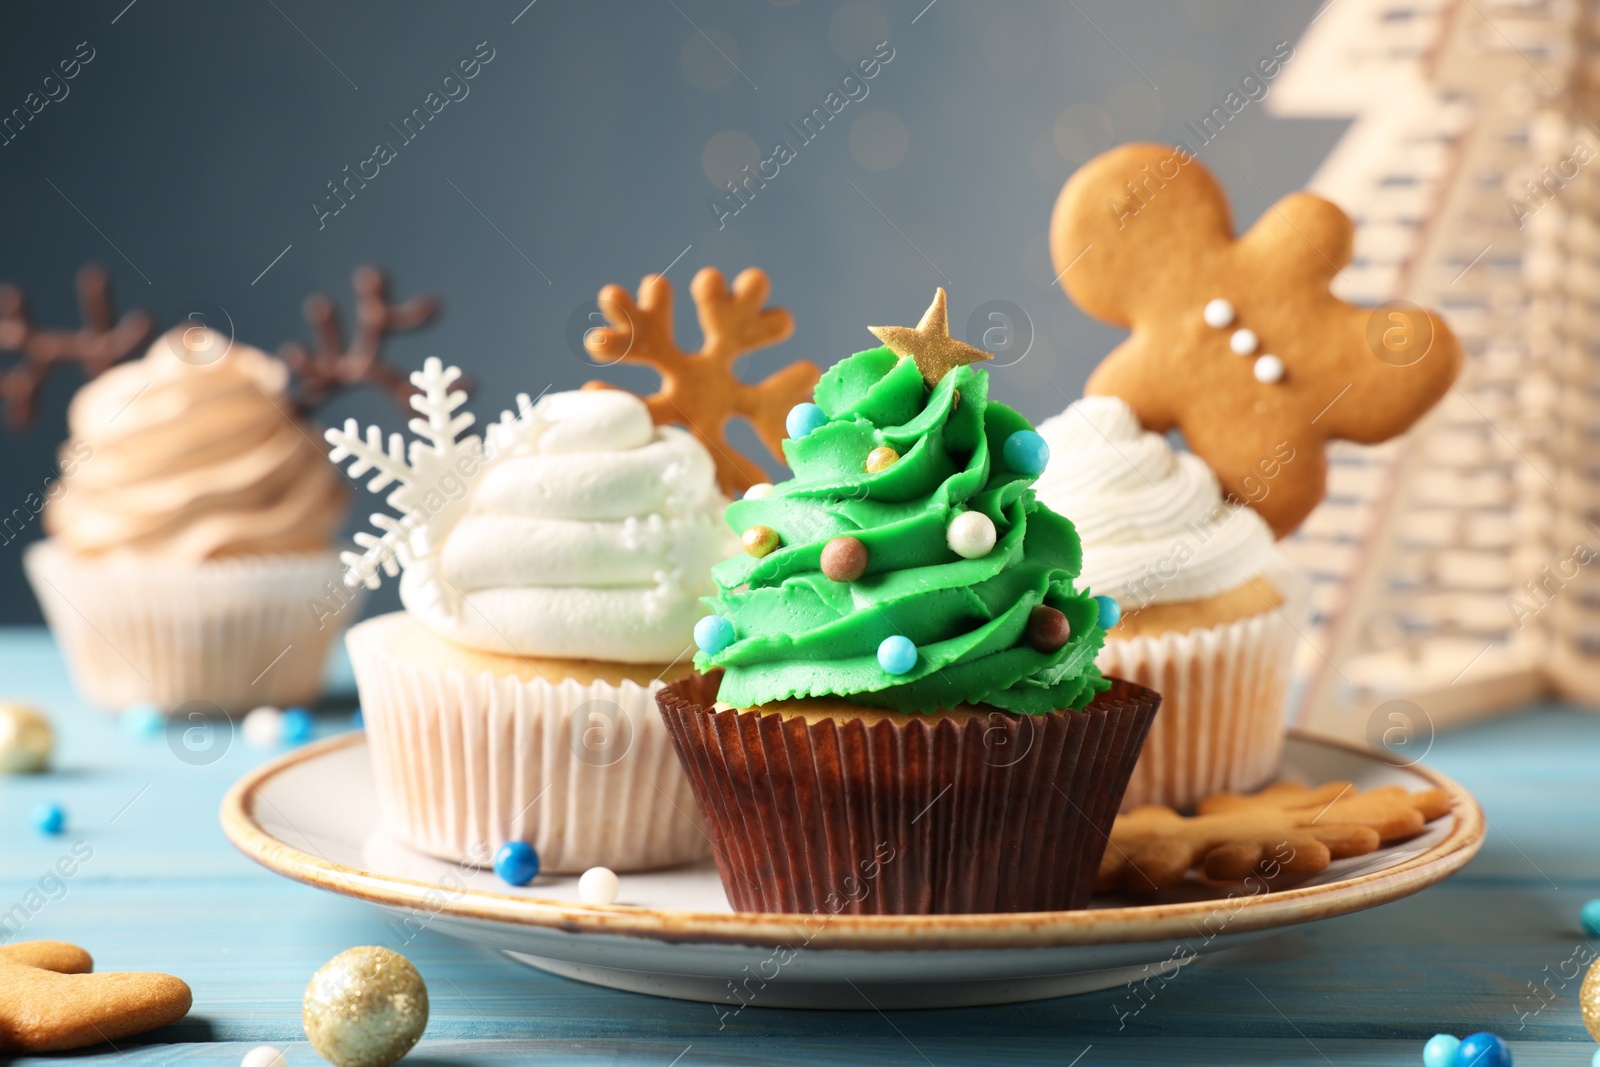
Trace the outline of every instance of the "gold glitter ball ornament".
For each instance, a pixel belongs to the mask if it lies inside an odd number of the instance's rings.
[[[1600,1041],[1600,960],[1596,960],[1591,966],[1581,987],[1579,998],[1581,1014],[1587,1030],[1596,1041]]]
[[[893,448],[888,446],[879,446],[870,452],[865,463],[865,470],[869,473],[878,473],[893,465],[900,457],[899,453]]]
[[[20,702],[0,701],[0,773],[33,773],[46,769],[53,746],[53,734],[49,723],[36,708]]]
[[[416,1044],[426,1028],[429,1011],[428,993],[419,973],[408,959],[384,947],[366,946],[345,950],[314,973],[303,998],[303,1028],[310,1043],[321,1056],[336,1067],[388,1067],[403,1058]]]
[[[780,535],[770,527],[762,525],[756,525],[745,530],[741,539],[747,554],[756,558],[763,558],[779,547],[781,540]]]

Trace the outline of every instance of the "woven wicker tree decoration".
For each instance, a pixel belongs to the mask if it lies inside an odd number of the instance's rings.
[[[77,285],[82,324],[77,330],[49,330],[39,328],[32,320],[25,294],[13,285],[0,286],[0,351],[16,352],[21,359],[0,373],[0,401],[4,401],[6,422],[15,430],[27,426],[34,417],[38,395],[54,367],[75,361],[88,379],[97,376],[141,347],[153,333],[155,322],[150,314],[139,309],[117,317],[114,312],[108,276],[100,266],[89,263],[78,272]]]
[[[622,286],[603,287],[597,301],[610,326],[590,330],[583,341],[591,356],[608,364],[623,362],[651,366],[663,379],[659,391],[644,398],[655,423],[684,425],[712,453],[722,489],[732,496],[770,478],[760,465],[733,449],[726,438],[726,423],[735,416],[746,419],[772,454],[781,457],[786,415],[794,405],[808,399],[820,377],[820,369],[810,361],[795,362],[754,385],[740,381],[733,370],[737,360],[749,352],[781,342],[793,333],[793,317],[784,309],[763,307],[771,288],[765,272],[752,268],[738,274],[730,291],[721,271],[708,267],[698,272],[690,285],[704,339],[701,352],[689,354],[678,347],[673,334],[673,288],[663,276],[649,275],[641,281],[637,302]],[[614,388],[609,383],[591,382],[585,388]]]

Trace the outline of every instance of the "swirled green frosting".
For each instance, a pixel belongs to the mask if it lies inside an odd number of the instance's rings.
[[[1031,428],[1019,413],[987,399],[988,373],[969,366],[956,367],[930,391],[913,361],[882,347],[854,354],[827,371],[814,392],[828,423],[783,445],[794,477],[763,498],[731,503],[726,519],[737,532],[759,524],[778,531],[781,546],[761,559],[742,554],[713,568],[719,595],[703,600],[709,610],[732,621],[735,641],[717,653],[696,655],[698,669],[725,668],[718,700],[743,708],[796,697],[827,696],[904,712],[928,712],[976,703],[1028,714],[1080,708],[1108,686],[1093,663],[1103,640],[1095,601],[1072,584],[1081,567],[1081,546],[1071,523],[1036,501],[1029,476],[1007,470],[1000,456],[1010,434]],[[953,517],[968,509],[984,513],[995,524],[998,540],[987,556],[966,560],[948,548],[946,530]],[[870,558],[865,574],[850,583],[831,580],[821,572],[821,553],[830,538],[851,535],[865,544]],[[1072,627],[1069,642],[1052,653],[1038,652],[1025,637],[1031,610],[1041,603],[1062,611]],[[892,676],[877,661],[879,643],[898,633],[914,642],[919,653],[912,671]],[[900,453],[899,461],[874,474],[864,470],[868,452],[885,444]]]

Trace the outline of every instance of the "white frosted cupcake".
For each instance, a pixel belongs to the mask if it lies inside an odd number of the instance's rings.
[[[671,866],[710,854],[693,798],[655,706],[655,691],[689,671],[699,596],[711,591],[710,568],[737,548],[719,520],[724,506],[709,453],[683,430],[654,426],[642,400],[621,391],[567,392],[527,400],[489,428],[487,445],[460,434],[473,420],[454,413],[465,397],[449,388],[460,372],[432,360],[412,379],[424,392],[411,427],[423,436],[402,460],[396,435],[385,453],[375,430],[364,443],[352,424],[327,436],[355,476],[377,468],[374,490],[399,482],[389,500],[401,517],[374,517],[385,536],[359,538],[366,552],[348,554],[349,582],[375,584],[378,571],[403,567],[403,611],[364,622],[348,635],[385,816],[399,839],[431,855],[483,865],[504,842],[522,840],[534,845],[547,872],[577,872],[599,864],[620,871]]]
[[[1217,477],[1199,456],[1175,449],[1164,437],[1143,430],[1131,408],[1117,397],[1095,396],[1080,400],[1038,427],[1056,458],[1035,486],[1041,501],[1072,518],[1084,545],[1082,581],[1093,593],[1113,596],[1122,608],[1122,620],[1109,632],[1098,662],[1102,671],[1158,690],[1164,699],[1124,799],[1124,809],[1149,802],[1185,808],[1213,792],[1252,789],[1272,779],[1281,757],[1297,615],[1305,611],[1306,585],[1277,552],[1270,528],[1253,509],[1224,502]]]
[[[337,471],[314,444],[320,429],[296,415],[289,397],[289,370],[282,361],[203,328],[181,327],[158,338],[143,358],[115,366],[77,391],[68,411],[71,438],[61,449],[63,476],[43,511],[47,539],[29,547],[26,570],[79,689],[89,701],[112,708],[147,700],[169,710],[199,700],[233,711],[258,705],[305,703],[317,698],[327,652],[355,611],[326,609],[323,599],[338,587],[341,568],[332,544],[344,519],[347,493]]]

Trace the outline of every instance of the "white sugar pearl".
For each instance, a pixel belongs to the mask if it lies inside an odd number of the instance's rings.
[[[243,718],[242,729],[243,737],[248,745],[257,749],[270,749],[280,745],[283,735],[283,714],[278,708],[270,706],[260,706],[251,711]]]
[[[774,490],[773,483],[758,483],[749,487],[744,494],[744,499],[757,500],[765,499],[771,496]]]
[[[1234,323],[1235,309],[1229,301],[1217,297],[1206,304],[1203,313],[1206,324],[1215,328],[1224,328]]]
[[[1258,346],[1258,338],[1254,331],[1247,328],[1241,328],[1232,333],[1229,343],[1233,352],[1240,355],[1248,355],[1253,353]]]
[[[584,903],[596,905],[609,905],[615,902],[619,893],[620,883],[618,875],[607,867],[593,867],[586,871],[579,879],[579,897]]]
[[[1256,359],[1253,369],[1255,378],[1260,382],[1270,384],[1279,382],[1284,376],[1286,369],[1282,360],[1275,355],[1265,354]]]
[[[248,1051],[241,1062],[241,1067],[286,1067],[286,1061],[282,1053],[276,1048],[269,1046],[261,1046]]]
[[[961,557],[969,559],[980,558],[987,555],[996,543],[997,533],[993,522],[983,513],[975,511],[965,511],[955,517],[947,527],[947,543],[950,549]]]

